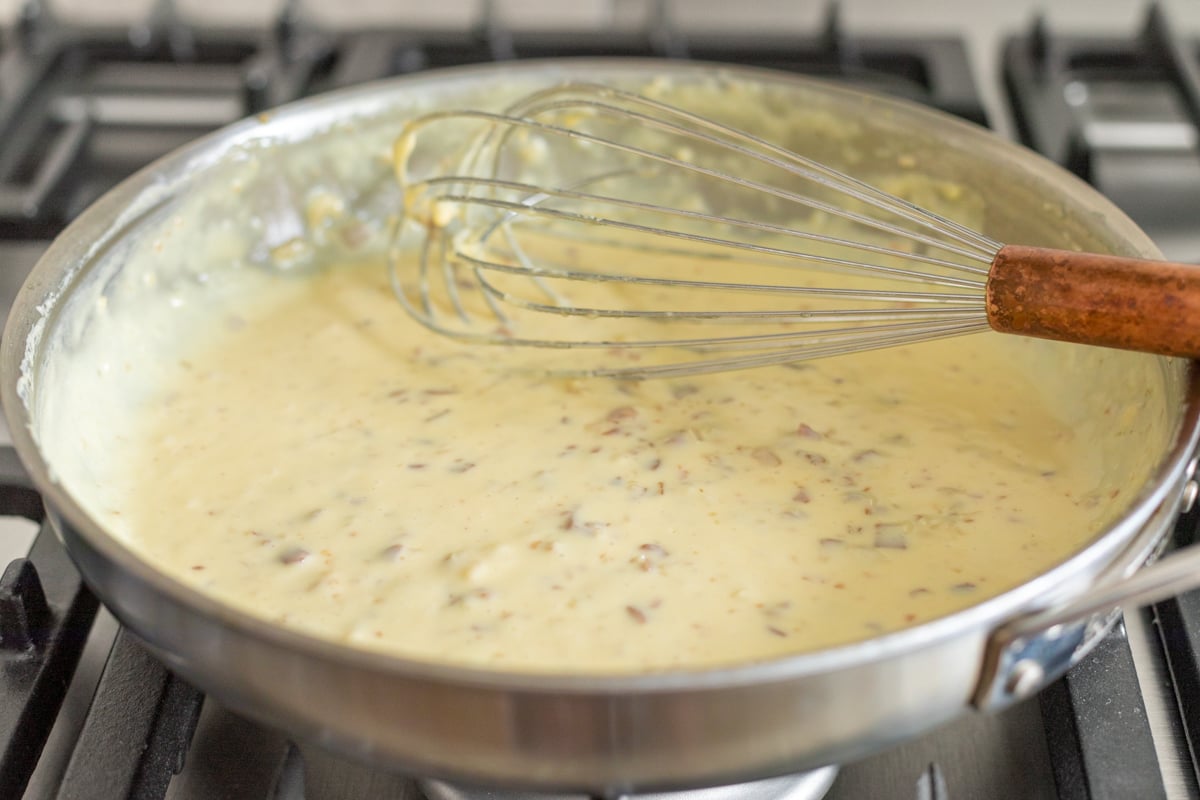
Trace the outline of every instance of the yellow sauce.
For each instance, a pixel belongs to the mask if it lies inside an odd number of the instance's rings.
[[[512,373],[489,348],[468,348],[426,332],[401,312],[378,265],[331,268],[309,279],[277,278],[266,301],[214,322],[174,366],[136,424],[133,461],[109,520],[147,559],[188,584],[247,612],[320,637],[420,659],[536,671],[624,672],[740,663],[862,639],[948,614],[1020,583],[1079,549],[1130,488],[1105,484],[1092,439],[1074,435],[1067,407],[1048,397],[1019,355],[1029,343],[988,335],[779,368],[646,383],[553,380]]]

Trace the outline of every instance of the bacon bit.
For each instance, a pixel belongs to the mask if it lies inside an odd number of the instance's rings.
[[[807,490],[799,487],[792,497],[792,501],[805,504],[809,503],[811,501],[811,497]]]
[[[670,434],[663,440],[663,444],[672,445],[684,443],[688,437],[687,431],[679,430]]]
[[[788,635],[786,632],[774,626],[767,626],[767,630],[772,634],[778,637],[787,637]]]
[[[647,616],[644,611],[633,605],[627,605],[624,610],[632,620],[639,624],[645,624],[647,621]]]
[[[662,546],[655,543],[646,543],[639,546],[638,551],[630,561],[642,571],[647,572],[655,571],[660,563],[668,557],[669,553]]]
[[[771,467],[776,467],[782,464],[781,458],[772,450],[766,447],[757,447],[751,452],[751,456],[761,465]]]
[[[308,551],[302,548],[297,547],[293,547],[286,550],[279,558],[280,562],[286,565],[292,565],[304,562],[310,555]]]
[[[491,597],[491,591],[484,588],[478,588],[467,592],[450,594],[448,600],[447,605],[451,607],[462,605],[467,602],[474,599],[485,600]]]
[[[823,438],[820,433],[806,423],[800,423],[795,430],[796,435],[808,439],[819,440]]]
[[[637,409],[631,406],[624,406],[613,409],[607,416],[606,419],[611,422],[619,422],[623,420],[633,418],[638,415]]]
[[[904,525],[895,523],[878,523],[875,527],[874,547],[879,548],[903,550],[907,549],[908,541],[907,533]]]
[[[768,606],[761,603],[757,604],[757,607],[761,608],[765,616],[770,617],[778,617],[792,607],[791,601],[782,601]]]

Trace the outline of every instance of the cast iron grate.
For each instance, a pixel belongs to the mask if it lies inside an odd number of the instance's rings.
[[[0,62],[0,233],[7,237],[47,238],[107,189],[145,164],[206,132],[256,112],[316,92],[433,68],[524,58],[600,55],[690,58],[767,67],[840,80],[918,100],[984,124],[986,120],[961,41],[950,37],[851,37],[842,31],[834,3],[823,28],[806,36],[686,36],[661,15],[643,31],[516,32],[507,29],[489,14],[473,29],[459,32],[409,29],[329,32],[308,22],[289,3],[268,30],[209,28],[183,22],[172,2],[159,2],[148,19],[130,29],[63,25],[41,2],[27,2],[20,23],[10,31]]]
[[[1200,235],[1195,228],[1193,211],[1200,204],[1200,42],[1180,38],[1159,6],[1151,6],[1141,31],[1126,37],[1086,37],[1053,33],[1043,18],[1038,18],[1027,33],[1008,39],[1003,50],[1003,74],[1017,130],[1023,142],[1089,181],[1132,216],[1171,259],[1200,261]]]

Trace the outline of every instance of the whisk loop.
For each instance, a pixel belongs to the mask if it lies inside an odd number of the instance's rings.
[[[558,374],[646,377],[692,374],[786,363],[961,335],[994,327],[990,279],[1003,245],[965,226],[764,139],[694,113],[612,87],[572,84],[535,92],[499,114],[473,110],[436,112],[409,122],[396,143],[396,173],[405,190],[406,210],[396,232],[389,268],[394,292],[412,317],[439,333],[467,341],[571,351],[564,363],[541,364]]]

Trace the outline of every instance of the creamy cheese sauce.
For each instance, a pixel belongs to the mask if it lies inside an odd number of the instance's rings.
[[[108,522],[146,558],[178,579],[251,614],[336,641],[422,659],[538,671],[623,672],[740,663],[862,639],[943,616],[1022,582],[1081,548],[1131,490],[1102,473],[1095,438],[1078,435],[1071,398],[1048,396],[1020,355],[1036,344],[987,335],[780,368],[643,383],[547,379],[514,372],[495,349],[468,348],[428,333],[400,311],[379,265],[331,267],[310,278],[274,277],[261,302],[242,301],[179,352],[131,433],[132,459],[107,510]]]

